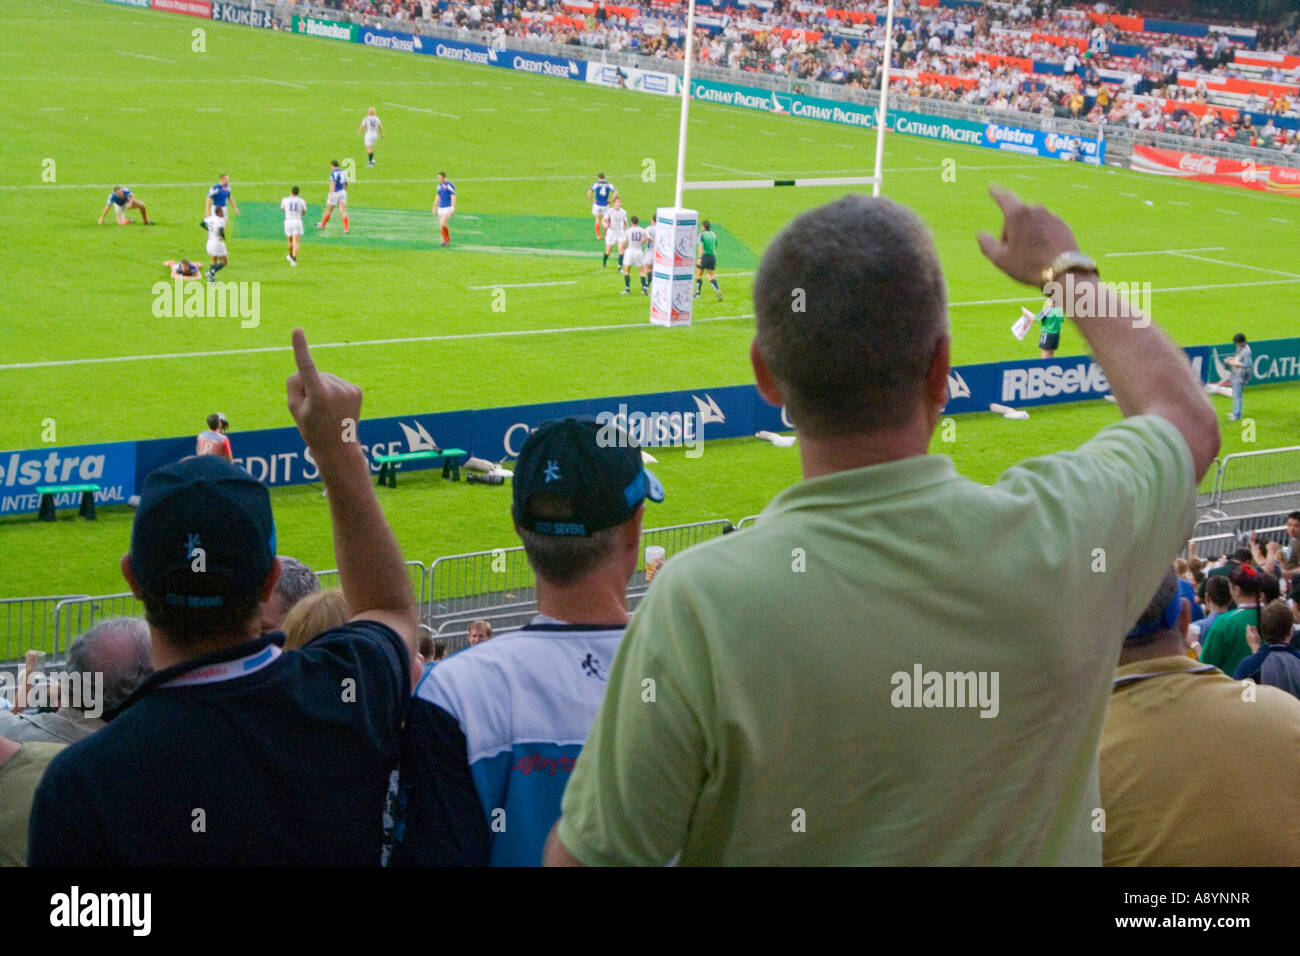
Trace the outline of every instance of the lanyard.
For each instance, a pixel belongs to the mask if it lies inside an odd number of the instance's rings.
[[[1115,678],[1113,683],[1116,687],[1148,678],[1168,676],[1175,674],[1191,674],[1208,673],[1220,670],[1212,665],[1204,665],[1197,668],[1190,669],[1145,673]]]
[[[234,679],[254,672],[270,665],[282,652],[279,646],[272,644],[267,647],[244,657],[230,661],[213,664],[191,671],[161,685],[163,687],[189,686],[214,683]]]

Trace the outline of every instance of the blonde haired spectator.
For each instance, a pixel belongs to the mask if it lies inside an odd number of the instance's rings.
[[[468,634],[468,641],[470,646],[489,640],[492,636],[492,627],[491,623],[485,620],[476,620],[470,626]]]
[[[301,649],[312,640],[325,632],[348,622],[352,614],[342,591],[338,589],[328,589],[311,594],[302,599],[291,608],[284,620],[283,629],[286,634],[285,650]]]

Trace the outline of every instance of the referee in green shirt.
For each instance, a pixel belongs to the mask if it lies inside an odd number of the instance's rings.
[[[697,264],[695,297],[700,297],[702,288],[702,277],[707,273],[709,281],[720,301],[723,297],[715,276],[716,262],[717,236],[711,229],[711,223],[707,220],[702,220],[703,231],[699,237],[697,247]]]

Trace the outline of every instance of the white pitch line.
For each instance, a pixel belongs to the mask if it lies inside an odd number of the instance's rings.
[[[728,273],[717,273],[716,276],[720,278],[727,277],[737,277],[753,275],[756,273],[753,269],[749,271],[744,271]]]
[[[471,291],[492,290],[499,288],[521,288],[544,287],[572,285],[576,285],[578,280],[563,280],[561,281],[555,281],[509,284],[485,285],[468,287]]]
[[[1300,274],[1286,272],[1279,270],[1238,263],[1185,253],[1175,253],[1180,257],[1239,268],[1285,276],[1296,279],[1300,279]]]
[[[1215,210],[1227,214],[1235,215],[1239,215],[1240,213],[1236,211],[1218,208]]]
[[[1199,247],[1197,248],[1175,249],[1143,251],[1105,253],[1105,257],[1122,257],[1175,254],[1211,251],[1222,251],[1227,247]]]
[[[1153,293],[1165,293],[1265,286],[1296,283],[1300,281],[1300,277],[1292,279],[1265,280],[1246,282],[1155,288],[1150,291]],[[1043,295],[1035,296],[955,302],[949,303],[949,308],[988,305],[1013,304],[1028,301],[1042,301]]]
[[[1175,205],[1187,207],[1191,204],[1181,201],[1169,201],[1171,205]]]
[[[744,169],[701,162],[702,166],[722,171],[732,172],[746,175],[759,176],[761,177],[767,175],[763,172]]]
[[[1140,198],[1135,194],[1127,192],[1120,192],[1119,195],[1130,198]]]
[[[641,322],[602,326],[589,326],[534,330],[512,330],[314,344],[313,349],[339,348],[357,346],[388,345],[469,339],[496,338],[651,328],[649,322]],[[97,364],[107,364],[154,360],[162,360],[291,351],[292,346],[267,346],[254,348],[185,352],[44,361],[0,365],[0,371]],[[1201,291],[1211,289],[1265,286],[1300,282],[1298,278],[1222,284],[1159,288],[1152,292]],[[976,300],[949,303],[949,307],[960,307],[1041,301],[1042,295],[1000,299]],[[753,318],[752,314],[696,318],[694,322],[729,321]],[[496,247],[477,247],[491,249]]]
[[[385,105],[408,110],[418,112],[459,120],[461,117],[457,115],[439,112],[429,109],[414,107],[389,101],[385,101]]]
[[[489,332],[467,333],[312,344],[313,350],[359,346],[391,345],[556,334],[654,328],[647,320],[639,322],[600,326],[570,327],[547,329],[502,330]],[[292,351],[292,346],[265,346],[265,347],[107,357],[86,359],[74,359],[0,365],[0,370],[24,369],[92,364],[105,364],[157,360],[170,360],[225,355],[240,355]],[[696,319],[697,322],[714,321],[731,321],[748,318],[753,315],[722,316]]]
[[[307,91],[308,87],[298,84],[249,74],[245,74],[243,78],[297,89]]]
[[[1277,217],[1269,217],[1271,221],[1287,223],[1292,223],[1293,220]]]
[[[170,59],[122,50],[115,50],[116,53],[131,57],[173,64],[176,62]]]

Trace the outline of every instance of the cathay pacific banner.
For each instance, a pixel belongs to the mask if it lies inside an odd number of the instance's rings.
[[[1258,384],[1300,380],[1300,338],[1250,341],[1253,363],[1251,384]],[[1224,363],[1226,359],[1236,354],[1235,346],[1231,344],[1203,347],[1209,358],[1204,367],[1205,381],[1210,384],[1228,381],[1231,369]]]
[[[947,142],[980,146],[1038,156],[1098,163],[1104,162],[1105,143],[1097,139],[1065,135],[1039,130],[1023,130],[1013,126],[939,117],[890,109],[888,116],[888,129],[894,132]],[[873,107],[793,93],[770,91],[704,80],[691,80],[692,98],[700,101],[871,129],[877,124],[877,110]]]

